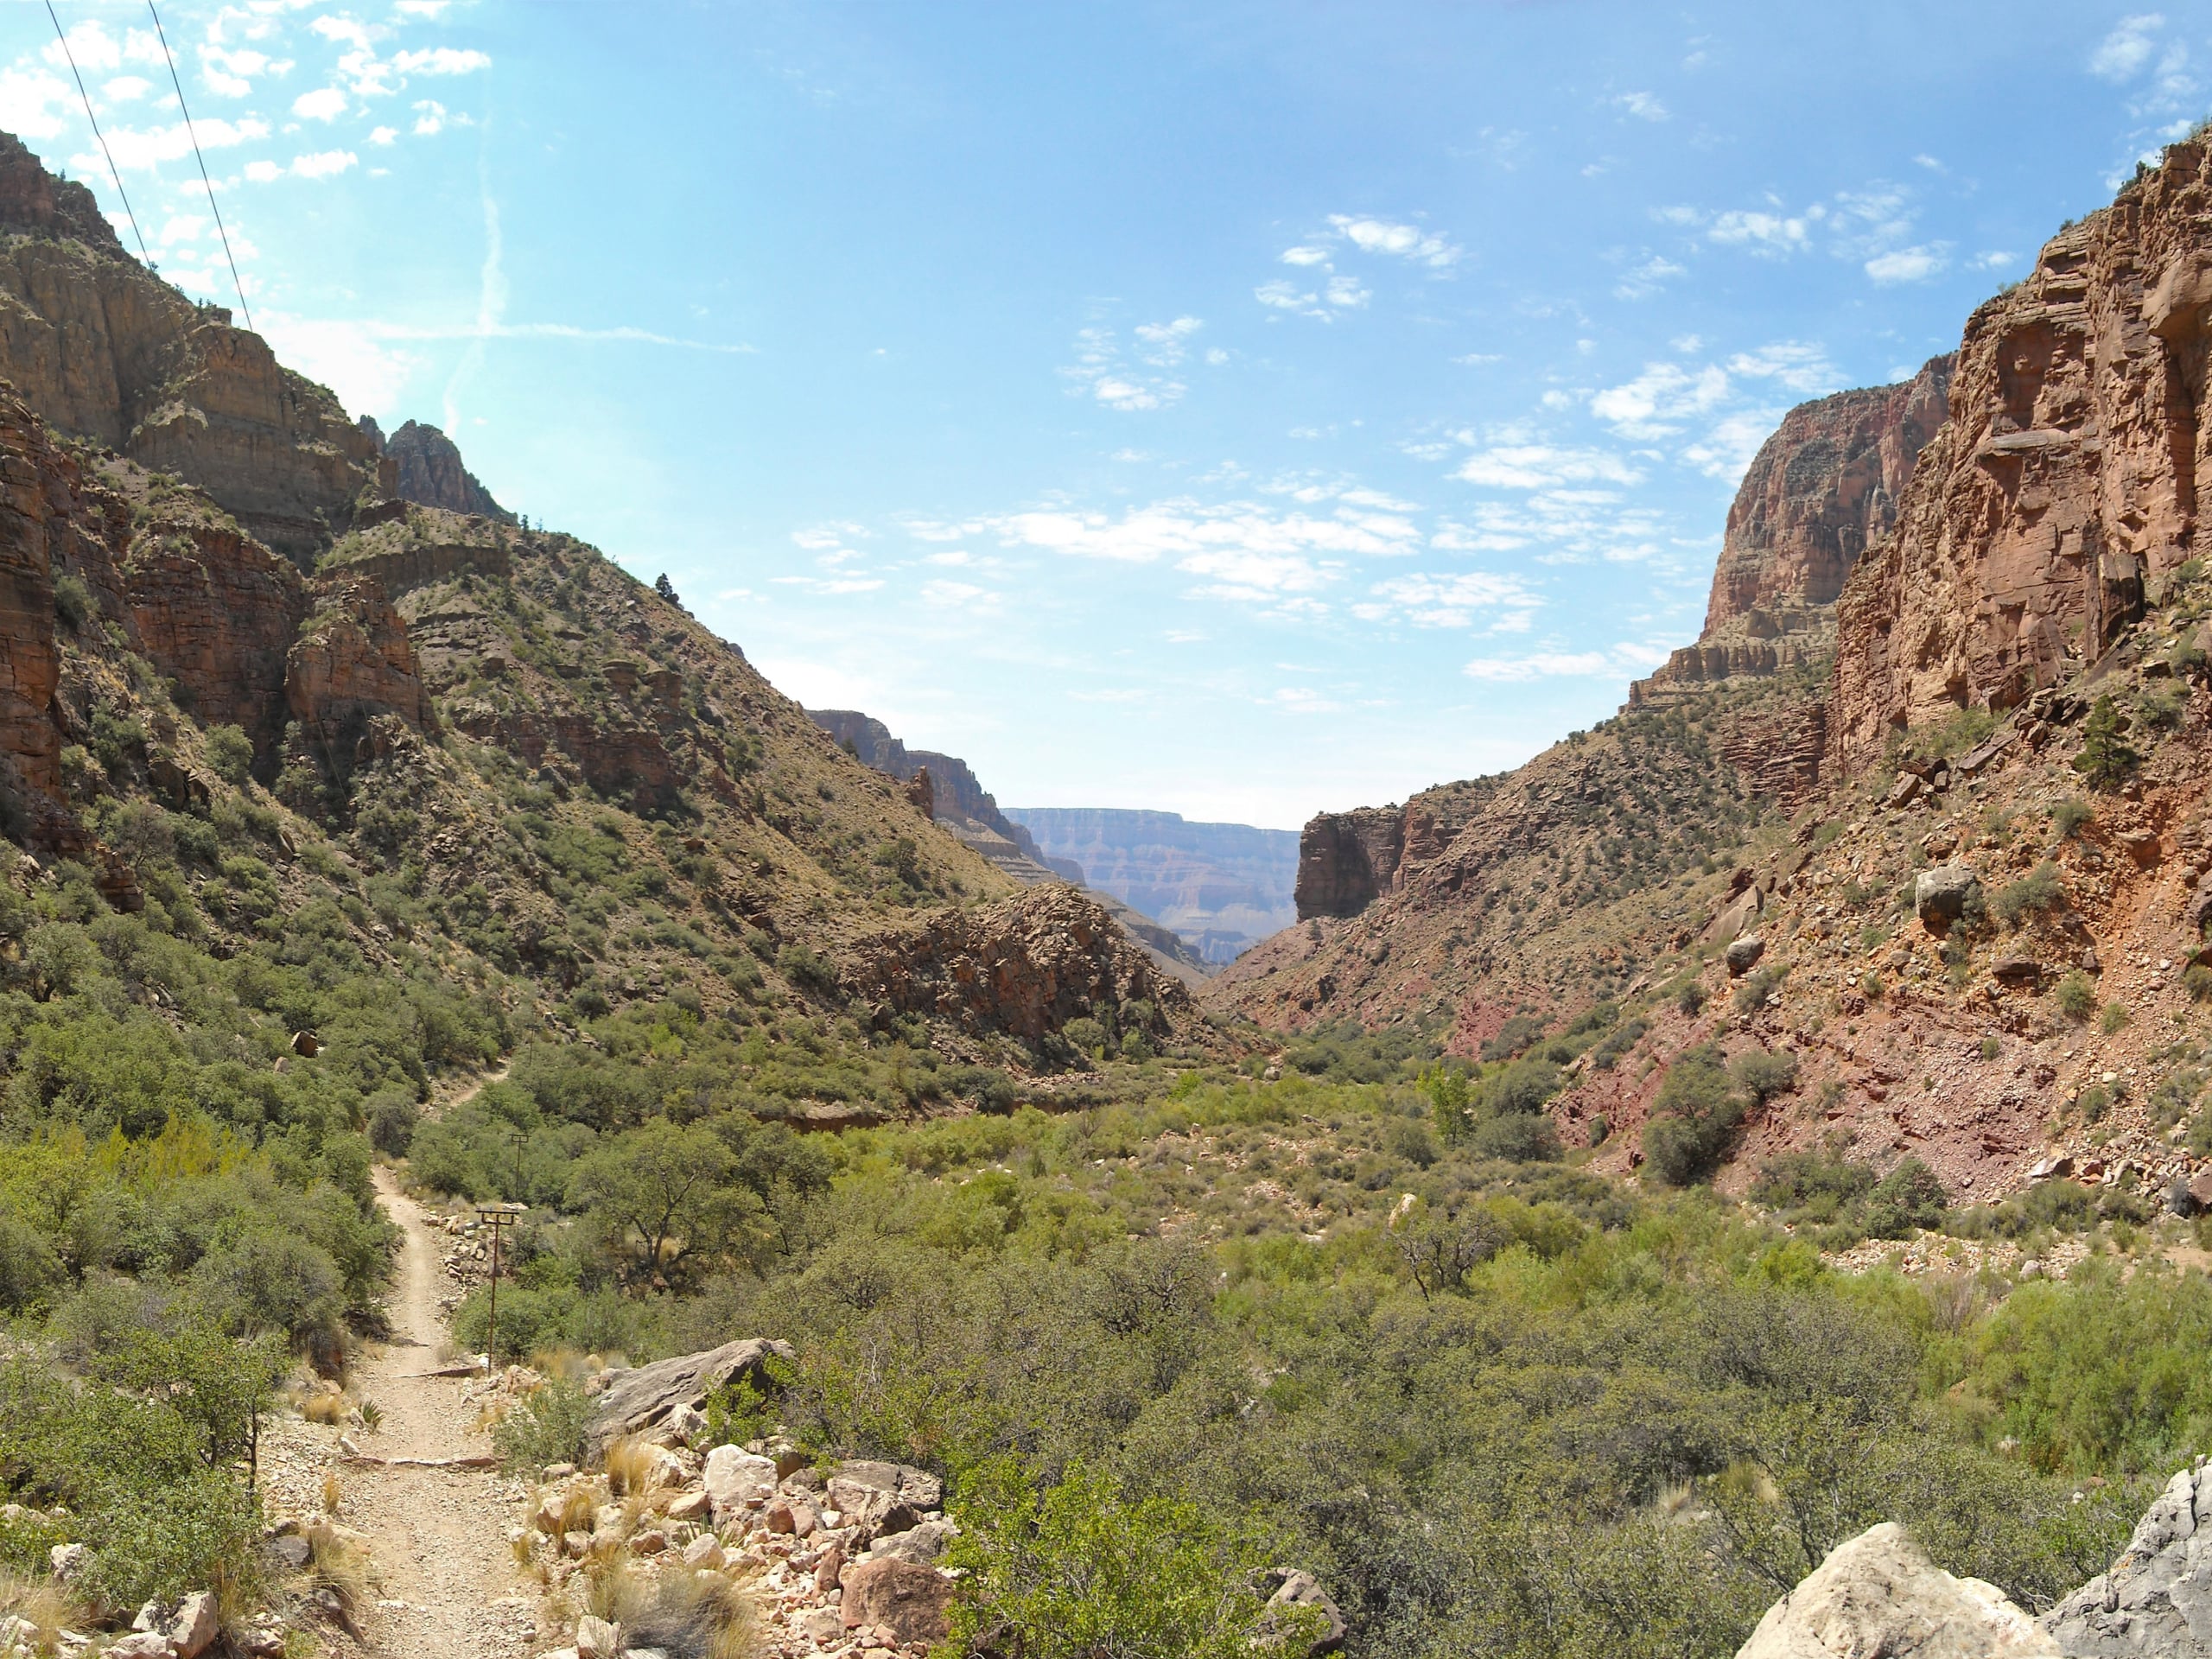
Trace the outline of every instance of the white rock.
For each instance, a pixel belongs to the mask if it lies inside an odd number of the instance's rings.
[[[220,1630],[220,1619],[215,1595],[203,1591],[188,1595],[168,1623],[165,1631],[181,1659],[195,1659],[213,1644]]]
[[[67,1582],[81,1570],[89,1554],[89,1547],[82,1543],[71,1543],[53,1546],[48,1554],[53,1574],[57,1580]]]
[[[726,1445],[714,1448],[707,1456],[702,1483],[717,1516],[747,1502],[760,1502],[774,1493],[779,1480],[773,1459],[747,1452],[736,1446]]]
[[[576,1651],[579,1659],[615,1659],[622,1652],[623,1640],[620,1627],[596,1617],[586,1616],[578,1622]]]
[[[1956,1578],[1935,1566],[1897,1523],[1885,1522],[1838,1547],[1814,1573],[1770,1609],[1737,1659],[1854,1659],[1878,1653],[1885,1659],[2060,1659],[2061,1649],[2052,1637],[1995,1586],[1978,1580]]]

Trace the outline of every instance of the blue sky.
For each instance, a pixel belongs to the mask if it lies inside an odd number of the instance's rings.
[[[2212,10],[2070,3],[1667,6],[1642,4],[564,4],[175,3],[162,11],[258,326],[356,412],[439,423],[512,508],[587,537],[645,578],[666,570],[694,611],[803,702],[868,709],[912,744],[962,753],[1007,804],[1153,807],[1274,826],[1510,765],[1618,707],[1628,680],[1696,634],[1726,505],[1744,463],[1786,407],[1810,395],[1897,378],[1955,343],[1971,308],[2026,270],[2039,243],[2212,107]],[[232,287],[143,7],[62,0],[60,12],[154,257],[186,291],[228,302]],[[0,10],[0,122],[121,212],[41,3]]]

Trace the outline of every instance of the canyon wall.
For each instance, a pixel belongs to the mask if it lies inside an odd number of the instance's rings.
[[[1488,799],[1500,780],[1495,777],[1442,785],[1415,794],[1405,804],[1319,814],[1300,830],[1294,894],[1297,920],[1356,916],[1377,899],[1400,890],[1412,874],[1438,858]]]
[[[502,507],[464,463],[456,444],[438,428],[410,420],[386,439],[374,419],[364,414],[356,424],[376,442],[391,464],[390,490],[398,499],[458,513],[484,518],[500,523],[515,523],[514,515]]]
[[[1053,861],[1077,865],[1086,884],[1116,897],[1173,930],[1208,963],[1224,963],[1296,918],[1294,893],[1299,870],[1300,837],[1294,832],[1239,824],[1191,822],[1173,812],[1099,809],[1010,808],[1007,812]]]
[[[1976,705],[2004,709],[2095,658],[2178,567],[2196,555],[2199,487],[2212,478],[2205,415],[2212,291],[2212,150],[2201,137],[2174,145],[2105,207],[2046,243],[2029,276],[1975,311],[1956,357],[1949,423],[1929,445],[1905,494],[1896,534],[1854,571],[1840,597],[1830,749],[1847,766],[1879,755],[1893,732]]]
[[[282,367],[262,337],[232,325],[228,310],[194,303],[126,254],[81,186],[52,178],[16,138],[0,133],[0,373],[33,408],[61,430],[200,486],[255,538],[305,567],[347,521],[356,497],[381,485],[378,448],[327,390]]]

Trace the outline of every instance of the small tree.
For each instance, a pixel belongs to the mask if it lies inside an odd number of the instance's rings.
[[[1438,1065],[1422,1072],[1418,1086],[1429,1101],[1437,1136],[1448,1146],[1459,1144],[1471,1128],[1469,1111],[1471,1091],[1465,1070]]]
[[[2082,747],[2071,764],[2095,787],[2109,790],[2123,781],[2140,764],[2140,754],[2125,741],[2126,720],[2108,695],[2097,697],[2084,724]]]
[[[1389,1226],[1392,1241],[1426,1302],[1437,1293],[1460,1291],[1471,1270],[1512,1243],[1513,1234],[1509,1225],[1490,1209],[1472,1204],[1455,1211],[1437,1211],[1417,1201],[1393,1216]]]
[[[702,1126],[680,1128],[661,1117],[617,1137],[579,1162],[569,1183],[568,1203],[590,1217],[617,1256],[637,1257],[633,1275],[649,1281],[657,1274],[673,1276],[690,1260],[754,1256],[765,1234],[765,1211],[757,1195],[734,1181],[736,1157],[713,1131]]]

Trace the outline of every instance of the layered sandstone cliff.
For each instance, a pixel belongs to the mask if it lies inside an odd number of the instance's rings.
[[[1418,793],[1403,804],[1316,815],[1300,832],[1294,893],[1296,915],[1299,919],[1354,917],[1379,898],[1401,890],[1414,874],[1442,855],[1462,828],[1480,810],[1500,780],[1493,778],[1444,785]]]
[[[1905,495],[1896,536],[1854,571],[1840,598],[1831,747],[1847,765],[1879,754],[1894,731],[1975,705],[2005,709],[2094,658],[2173,571],[2199,553],[2199,487],[2212,476],[2206,401],[2212,343],[2212,148],[2200,137],[2176,145],[2105,207],[2047,243],[2029,276],[1974,312],[1957,355],[1949,423],[1929,445]]]
[[[463,461],[456,444],[439,428],[410,420],[386,439],[372,417],[364,415],[357,424],[378,443],[391,465],[391,490],[397,498],[420,505],[505,523],[514,523],[514,516],[500,505]]]
[[[1630,687],[1631,706],[1738,676],[1770,675],[1824,659],[1833,642],[1833,607],[1853,567],[1893,528],[1918,455],[1945,419],[1952,359],[1932,359],[1914,378],[1891,385],[1847,391],[1791,409],[1754,459],[1730,508],[1703,631],[1697,644],[1677,650],[1654,676]]]
[[[350,421],[331,392],[282,367],[262,337],[233,326],[227,310],[194,303],[126,254],[81,186],[54,179],[16,138],[0,133],[0,375],[55,427],[205,487],[254,537],[304,565],[346,524],[356,498],[380,483],[376,444]]]

